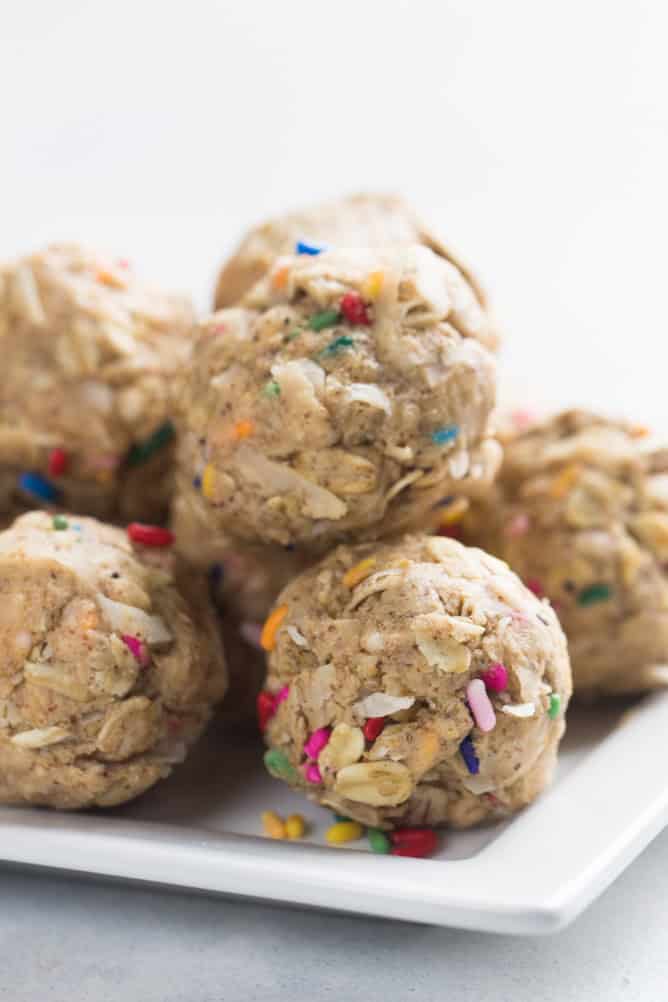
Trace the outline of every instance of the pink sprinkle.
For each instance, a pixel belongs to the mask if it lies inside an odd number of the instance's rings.
[[[511,418],[517,430],[522,431],[524,430],[536,420],[536,416],[534,412],[526,409],[519,409],[521,410],[516,410],[511,413]]]
[[[508,673],[506,667],[500,663],[491,664],[487,670],[481,672],[481,677],[487,689],[496,692],[501,692],[507,688],[508,680]]]
[[[306,769],[305,774],[307,781],[314,784],[318,784],[322,782],[322,779],[320,771],[318,767],[315,763],[310,763]]]
[[[482,680],[477,678],[470,681],[466,691],[468,703],[476,724],[482,732],[488,732],[494,729],[496,722],[496,718],[494,710]]]
[[[144,643],[139,638],[129,635],[121,635],[122,640],[142,667],[147,667],[150,662],[150,654]]]
[[[525,513],[517,513],[506,523],[505,530],[506,535],[513,538],[522,536],[527,533],[530,524],[528,515]]]
[[[239,632],[244,641],[254,648],[261,649],[260,637],[262,630],[262,624],[248,621],[240,623]]]
[[[330,737],[330,729],[326,727],[315,730],[304,744],[304,752],[309,759],[316,760],[322,750],[328,742]]]
[[[287,699],[289,695],[290,688],[287,684],[277,692],[275,696],[275,705],[277,706],[283,701]]]
[[[524,582],[526,586],[536,597],[540,598],[544,597],[545,593],[542,583],[537,578],[527,578]]]
[[[119,267],[125,269],[129,269],[130,267],[130,263],[128,259],[123,258],[119,259],[118,259],[117,263]]]

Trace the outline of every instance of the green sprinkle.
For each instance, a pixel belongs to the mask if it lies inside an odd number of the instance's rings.
[[[589,606],[599,602],[607,601],[611,597],[612,591],[608,585],[599,583],[590,586],[582,590],[579,594],[577,600],[577,604],[583,607]]]
[[[340,336],[333,341],[324,349],[316,357],[321,358],[335,355],[341,350],[352,347],[354,344],[353,338],[347,335]]]
[[[280,396],[281,391],[278,382],[271,380],[266,383],[263,389],[263,395],[270,397],[276,397]]]
[[[296,771],[289,761],[286,755],[281,751],[277,749],[269,749],[264,756],[264,764],[270,774],[275,777],[290,782],[294,782],[298,779]]]
[[[320,331],[329,327],[335,326],[341,321],[341,314],[335,310],[327,310],[315,314],[311,317],[308,323],[308,327],[312,330],[316,331]]]
[[[382,830],[374,828],[367,828],[367,836],[371,850],[375,853],[382,854],[386,854],[390,852],[391,844],[389,838]]]
[[[561,707],[561,698],[559,694],[553,693],[550,697],[548,712],[549,718],[553,720],[558,717]]]
[[[54,530],[64,530],[68,529],[68,521],[64,516],[60,515],[53,516],[52,525]]]
[[[161,425],[149,438],[142,442],[135,444],[130,450],[127,457],[127,465],[134,466],[140,465],[148,460],[153,454],[166,446],[175,437],[175,430],[173,424],[168,420]]]
[[[334,813],[334,817],[336,822],[348,822],[352,819],[350,817]]]

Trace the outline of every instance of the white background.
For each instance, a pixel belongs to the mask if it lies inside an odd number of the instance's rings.
[[[513,395],[543,405],[583,403],[620,411],[655,425],[667,417],[662,370],[668,333],[666,318],[668,139],[665,5],[661,2],[500,0],[385,0],[188,2],[123,0],[105,3],[46,0],[4,0],[0,29],[0,100],[2,107],[0,254],[11,255],[51,239],[76,238],[130,257],[143,274],[194,293],[200,306],[208,305],[215,269],[247,224],[287,208],[358,189],[397,190],[408,196],[482,276],[507,337],[503,376]]]
[[[193,294],[202,309],[209,301],[216,267],[249,223],[288,208],[359,189],[396,190],[409,197],[483,277],[505,332],[504,379],[511,395],[539,406],[582,403],[626,413],[665,431],[668,416],[665,392],[668,144],[666,21],[663,2],[499,0],[267,2],[4,0],[0,8],[0,255],[9,256],[53,239],[80,239],[130,258],[144,275]],[[97,891],[1,874],[3,975],[0,996],[57,999],[112,999],[119,984],[126,1000],[284,999],[309,992],[309,977],[322,968],[333,991],[363,984],[365,999],[412,997],[499,1002],[550,999],[658,1002],[664,995],[668,843],[664,837],[578,925],[547,945],[406,928],[169,897],[150,904],[143,891]],[[255,937],[265,958],[258,975]],[[624,913],[637,933],[624,934]]]

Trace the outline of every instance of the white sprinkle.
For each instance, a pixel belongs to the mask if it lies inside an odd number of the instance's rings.
[[[535,714],[535,705],[532,701],[528,703],[503,705],[500,710],[509,715],[520,718],[529,718]]]

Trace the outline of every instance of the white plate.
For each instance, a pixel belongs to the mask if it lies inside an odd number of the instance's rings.
[[[668,821],[668,785],[664,773],[668,709],[668,693],[649,697],[624,715],[621,707],[571,712],[557,780],[551,790],[511,822],[470,832],[445,834],[438,856],[423,860],[369,854],[364,841],[341,847],[327,847],[322,836],[333,818],[329,812],[309,804],[266,775],[260,763],[261,748],[249,739],[231,739],[213,731],[193,756],[170,779],[133,804],[102,814],[59,814],[40,809],[0,809],[0,859],[121,878],[437,924],[508,933],[546,933],[569,923],[627,866]],[[297,843],[277,842],[261,837],[260,811],[302,812],[313,824],[310,839]]]

